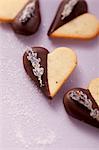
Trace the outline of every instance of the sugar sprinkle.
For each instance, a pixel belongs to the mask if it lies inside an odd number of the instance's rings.
[[[71,0],[67,3],[66,4],[64,7],[64,9],[61,15],[62,16],[61,19],[64,20],[68,15],[69,17],[69,15],[72,11],[74,7],[77,3],[79,0]]]
[[[40,58],[37,58],[37,53],[33,52],[32,48],[28,47],[27,50],[27,54],[28,54],[27,58],[31,63],[33,67],[33,69],[32,70],[34,75],[38,78],[40,85],[40,87],[44,86],[42,82],[42,79],[41,78],[44,73],[44,69],[43,66],[42,68],[40,64],[41,60]]]
[[[99,121],[99,111],[97,108],[93,109],[92,105],[92,101],[88,98],[86,94],[81,91],[77,90],[78,91],[71,91],[69,95],[70,97],[71,99],[72,97],[72,100],[76,101],[87,108],[88,108],[89,111],[90,109],[90,116],[98,121]]]
[[[22,24],[24,24],[28,22],[31,18],[32,17],[34,16],[35,6],[35,2],[37,1],[34,0],[34,1],[28,4],[22,14],[22,15],[19,20],[20,20]]]

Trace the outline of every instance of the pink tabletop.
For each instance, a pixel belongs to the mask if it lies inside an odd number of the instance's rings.
[[[0,150],[27,150],[25,149],[34,150],[95,150],[99,150],[99,130],[93,127],[83,123],[68,116],[64,109],[63,102],[63,96],[66,90],[73,87],[82,87],[86,88],[91,80],[99,76],[99,37],[93,40],[89,41],[70,40],[56,39],[49,39],[46,34],[49,27],[52,21],[58,6],[61,0],[40,0],[41,6],[42,23],[39,30],[35,35],[28,37],[17,35],[14,33],[9,25],[0,25],[0,88],[1,97],[0,106],[0,126],[1,132],[0,137],[1,141]],[[77,54],[78,58],[78,66],[65,84],[56,96],[53,101],[54,102],[49,103],[47,98],[43,96],[39,89],[30,81],[24,70],[22,61],[22,57],[25,50],[26,46],[42,46],[46,48],[51,52],[57,47],[63,46],[72,48]],[[99,0],[88,0],[89,7],[89,11],[94,14],[99,18]]]

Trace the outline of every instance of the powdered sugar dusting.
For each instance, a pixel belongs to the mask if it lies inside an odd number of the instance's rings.
[[[5,139],[10,143],[12,140],[14,145],[16,148],[18,144],[19,145],[25,148],[30,148],[34,146],[35,145],[48,145],[54,143],[56,139],[56,135],[55,131],[51,128],[47,127],[47,122],[43,121],[47,119],[43,119],[45,110],[43,105],[44,98],[41,92],[30,79],[25,72],[22,61],[23,53],[22,51],[16,52],[12,51],[13,55],[9,55],[7,52],[6,55],[1,56],[0,63],[0,68],[1,66],[0,73],[2,78],[1,79],[2,81],[0,82],[2,87],[1,92],[2,102],[2,106],[3,110],[2,116],[4,120],[3,124],[6,124],[8,121],[7,126],[3,125],[3,131],[2,139],[6,138],[6,133],[9,138]],[[12,49],[14,49],[13,46]],[[16,56],[17,53],[17,58]],[[9,59],[6,58],[8,57]]]
[[[35,143],[41,145],[52,144],[55,139],[55,133],[51,130],[45,128],[44,130],[43,128],[42,135],[39,135],[36,139],[35,137],[35,141],[34,139]]]

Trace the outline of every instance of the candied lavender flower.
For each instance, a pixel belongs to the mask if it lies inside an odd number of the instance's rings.
[[[37,53],[33,52],[32,48],[28,47],[27,50],[28,48],[27,53],[28,54],[27,59],[31,62],[33,69],[32,70],[34,75],[37,77],[40,83],[40,87],[42,87],[43,86],[42,79],[41,79],[44,73],[44,68],[40,66],[42,65],[40,65],[41,59],[39,58],[37,58]]]
[[[20,20],[22,24],[24,24],[28,22],[31,18],[32,17],[34,16],[35,6],[35,2],[37,1],[34,0],[34,1],[30,3],[26,6],[25,10],[23,10],[22,16],[21,16],[19,20]]]
[[[70,0],[69,3],[67,3],[64,7],[64,9],[61,15],[62,16],[61,19],[64,20],[65,18],[66,17],[71,13],[73,8],[77,3],[79,0]]]
[[[97,119],[99,122],[99,111],[96,109],[92,109],[90,115],[91,116],[95,119]]]
[[[80,98],[78,94],[76,93],[78,92],[73,91],[71,92],[69,93],[71,94],[69,94],[72,99],[77,101],[81,99]]]
[[[71,91],[69,94],[70,98],[75,101],[76,101],[81,104],[85,106],[85,107],[89,109],[87,110],[90,110],[90,116],[97,120],[98,122],[99,120],[99,110],[97,109],[93,109],[92,105],[92,101],[89,99],[88,98],[86,94],[81,91],[77,90],[78,91]]]

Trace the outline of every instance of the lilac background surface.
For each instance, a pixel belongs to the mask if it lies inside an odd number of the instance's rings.
[[[99,130],[72,118],[67,115],[64,109],[63,102],[63,96],[66,90],[73,87],[77,87],[77,86],[86,88],[91,79],[99,77],[99,37],[93,40],[89,41],[70,40],[56,39],[49,39],[46,34],[47,31],[52,21],[58,6],[61,0],[40,0],[41,6],[42,23],[38,32],[34,35],[29,37],[25,37],[20,35],[16,35],[12,30],[10,26],[5,24],[4,25],[0,24],[0,99],[1,97],[0,106],[0,130],[2,134],[0,134],[0,150],[27,150],[25,149],[34,150],[90,150],[99,150]],[[26,46],[43,46],[51,52],[57,47],[63,46],[72,48],[77,54],[78,58],[78,66],[65,84],[56,96],[53,101],[54,102],[49,103],[47,98],[45,98],[42,94],[30,80],[26,74],[23,67],[22,58],[23,54],[25,50]],[[99,0],[87,0],[89,5],[89,10],[99,18]]]

